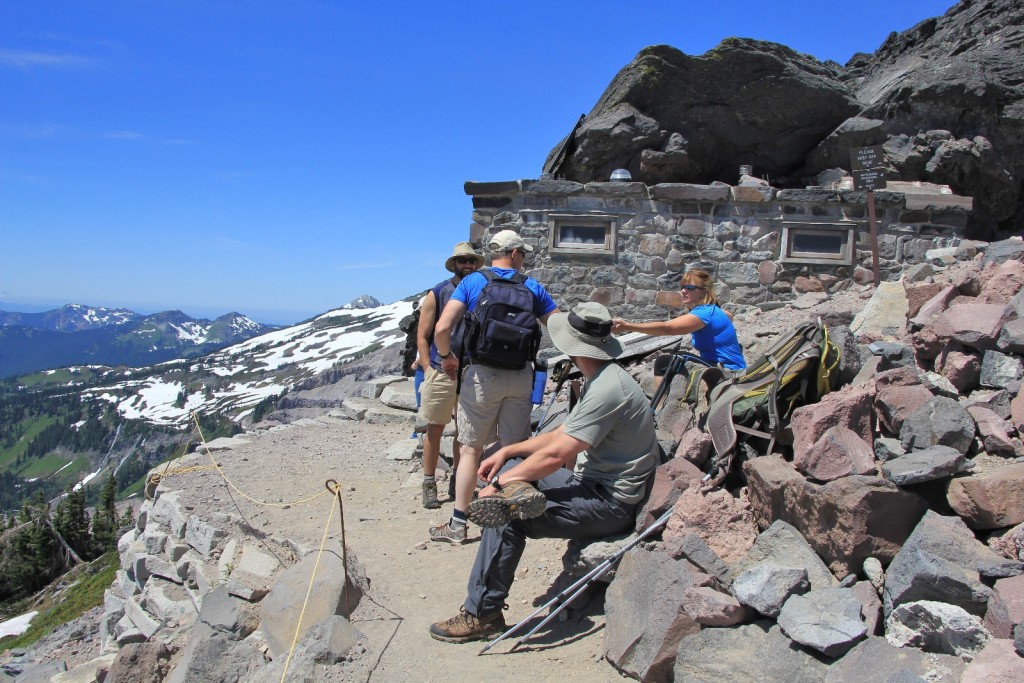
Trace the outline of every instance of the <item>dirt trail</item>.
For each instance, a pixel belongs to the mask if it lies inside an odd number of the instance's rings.
[[[321,672],[320,680],[445,681],[453,680],[552,681],[576,678],[592,681],[618,681],[624,678],[601,657],[604,621],[602,608],[592,608],[565,622],[554,621],[517,652],[506,654],[512,642],[500,644],[484,656],[477,655],[482,643],[455,645],[432,640],[428,632],[429,624],[456,614],[465,596],[466,579],[476,551],[479,529],[471,526],[471,543],[460,547],[427,542],[427,527],[450,514],[450,503],[433,512],[421,508],[418,461],[402,462],[385,459],[386,448],[409,435],[408,429],[323,417],[268,431],[244,434],[249,443],[213,454],[228,477],[252,498],[273,501],[301,500],[322,491],[326,480],[334,479],[342,485],[347,544],[357,555],[371,581],[370,596],[379,606],[363,604],[352,620],[367,637],[367,652],[358,663]],[[232,496],[246,521],[272,538],[292,538],[307,548],[318,548],[334,497],[323,496],[311,503],[282,509],[255,505],[237,494],[230,496],[223,480],[206,470],[168,478],[166,486],[186,492],[186,500],[204,517],[205,511],[237,514]],[[510,597],[506,620],[511,626],[551,597],[544,597],[561,570],[566,541],[529,541]],[[329,538],[341,539],[336,513]]]

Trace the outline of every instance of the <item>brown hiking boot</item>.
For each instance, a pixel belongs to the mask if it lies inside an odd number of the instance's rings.
[[[430,634],[435,640],[454,643],[460,643],[486,639],[499,635],[505,631],[506,627],[503,615],[500,611],[478,617],[467,612],[465,608],[461,608],[459,614],[447,620],[433,624],[430,628]]]
[[[466,514],[469,520],[483,528],[491,528],[505,525],[516,519],[523,520],[540,516],[546,510],[546,497],[530,483],[521,481],[514,481],[503,486],[501,491],[487,497],[477,498],[469,504]]]
[[[430,528],[429,533],[430,541],[443,542],[459,545],[467,543],[467,525],[463,524],[459,525],[452,525],[450,521]]]
[[[422,485],[422,504],[425,509],[436,509],[441,507],[437,493],[437,486],[435,481],[424,481]]]

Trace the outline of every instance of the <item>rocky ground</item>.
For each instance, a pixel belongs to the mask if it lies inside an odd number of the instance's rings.
[[[619,680],[625,672],[642,680],[791,680],[848,680],[852,674],[912,671],[928,680],[1019,680],[1024,617],[1024,509],[1014,488],[1024,481],[1021,410],[1019,394],[1023,266],[1017,257],[983,267],[971,251],[959,251],[935,274],[919,268],[903,282],[817,292],[812,285],[796,300],[774,310],[737,310],[737,325],[748,359],[758,356],[781,334],[820,316],[835,330],[852,383],[793,414],[793,461],[770,455],[744,464],[745,485],[699,493],[700,466],[708,451],[707,436],[686,426],[685,413],[661,413],[662,440],[680,440],[674,459],[659,469],[647,511],[656,516],[672,508],[663,541],[626,556],[611,587],[510,654],[510,641],[479,657],[480,644],[450,645],[430,639],[428,626],[457,613],[477,544],[456,547],[429,543],[426,529],[451,511],[421,508],[419,461],[411,438],[410,382],[375,379],[339,409],[312,406],[300,396],[277,418],[297,419],[213,442],[163,470],[155,501],[143,506],[138,528],[119,542],[122,567],[103,608],[65,626],[27,652],[8,653],[0,664],[33,680],[102,680],[95,671],[110,671],[107,681],[276,680],[350,681],[500,677],[504,680]],[[512,625],[564,587],[565,541],[528,542],[505,619]],[[350,552],[348,581],[364,595],[345,622],[340,553],[317,554],[326,536],[328,550],[343,537]],[[319,624],[295,641],[289,615],[297,614],[314,568],[318,578],[302,623]],[[331,479],[340,484],[344,526],[324,485]],[[991,252],[1023,253],[1019,243],[989,247]],[[634,366],[642,383],[650,387],[649,363]]]

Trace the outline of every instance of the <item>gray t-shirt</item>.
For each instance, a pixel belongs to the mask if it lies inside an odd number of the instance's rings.
[[[565,433],[589,444],[590,448],[578,455],[575,470],[576,476],[603,484],[611,491],[616,499],[628,503],[637,503],[643,496],[645,483],[657,463],[658,449],[652,412],[647,398],[638,384],[625,370],[615,363],[607,363],[588,381],[579,401],[564,423]]]

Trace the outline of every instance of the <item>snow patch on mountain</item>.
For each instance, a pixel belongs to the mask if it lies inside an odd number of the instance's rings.
[[[221,411],[240,419],[265,398],[280,395],[297,384],[337,365],[347,363],[365,352],[405,342],[406,334],[399,329],[399,322],[413,311],[411,300],[368,308],[341,308],[330,311],[304,323],[272,331],[183,364],[179,361],[171,361],[149,368],[124,373],[112,384],[91,390],[86,394],[94,400],[111,403],[123,417],[161,424],[184,425],[193,412]]]

